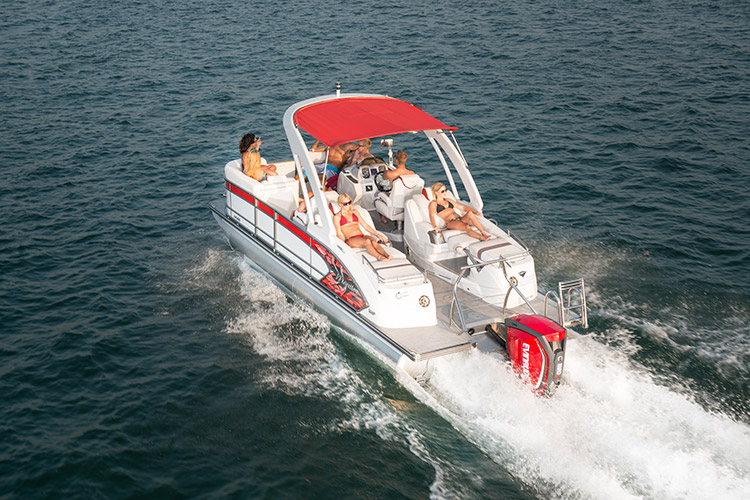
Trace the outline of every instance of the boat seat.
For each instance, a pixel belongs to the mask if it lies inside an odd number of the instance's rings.
[[[477,261],[486,262],[497,259],[501,257],[506,257],[517,254],[523,250],[516,243],[511,241],[506,235],[502,235],[483,242],[475,240],[465,247],[471,256]]]
[[[365,248],[356,248],[348,247],[350,250],[366,259],[375,270],[379,278],[385,282],[397,282],[409,281],[415,279],[423,279],[423,275],[406,257],[402,252],[393,247],[386,247],[386,251],[394,258],[389,261],[380,261],[376,258],[370,255]],[[370,213],[365,209],[355,204],[353,208],[358,211],[365,223],[374,228],[374,225]],[[341,209],[334,200],[329,203],[329,208],[332,214],[336,214]],[[363,228],[363,233],[369,235],[371,234]]]
[[[406,200],[423,190],[424,186],[424,180],[418,175],[415,174],[411,175],[403,175],[394,180],[392,186],[390,193],[382,192],[376,193],[374,203],[377,211],[389,220],[400,221],[404,221],[404,211]]]
[[[296,208],[299,189],[299,182],[293,177],[293,173],[286,175],[269,176],[265,181],[260,182],[244,174],[241,169],[241,160],[237,159],[227,163],[225,167],[225,180],[242,189],[283,214],[289,214]]]
[[[418,194],[413,196],[406,204],[405,210],[407,217],[414,226],[418,240],[424,244],[431,245],[431,248],[440,247],[444,246],[451,249],[455,253],[459,255],[464,255],[464,249],[468,248],[475,243],[488,243],[486,242],[480,242],[476,239],[468,235],[465,231],[446,229],[445,221],[440,217],[436,217],[438,225],[442,230],[444,243],[438,244],[432,244],[428,234],[432,229],[432,224],[429,215],[429,204],[433,199],[431,190],[425,188]],[[456,201],[450,192],[446,192],[446,198]],[[456,209],[459,214],[463,213],[460,209]],[[490,229],[489,232],[495,236]],[[487,241],[492,242],[493,238]]]
[[[375,271],[378,277],[382,282],[389,283],[397,282],[402,283],[407,281],[420,280],[424,279],[423,273],[408,260],[403,253],[394,248],[390,247],[387,250],[389,254],[393,256],[393,259],[389,261],[380,261],[365,251],[362,254],[362,258],[367,260]]]
[[[358,214],[362,216],[362,218],[366,224],[373,228],[375,227],[371,216],[367,210],[358,205],[353,205],[352,209],[357,210]],[[338,206],[336,199],[334,199],[329,201],[328,205],[332,215],[334,215],[340,211],[341,207]],[[372,235],[363,228],[362,229],[363,233],[367,235]],[[364,249],[352,248],[352,250],[364,250]],[[333,192],[337,196],[338,198],[338,193]]]
[[[429,214],[429,204],[434,199],[431,189],[423,188],[420,193],[413,196],[411,201],[414,201],[414,208],[410,214],[415,222],[419,225],[424,228],[425,232],[432,230],[432,225]],[[447,240],[452,237],[459,234],[465,234],[465,232],[457,230],[446,229],[445,221],[440,217],[436,217],[437,222],[443,233],[443,237]],[[446,198],[456,201],[450,192],[446,192]],[[461,210],[457,209],[458,214],[462,214]]]

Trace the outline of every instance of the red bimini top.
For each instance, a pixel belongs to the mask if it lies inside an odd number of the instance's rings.
[[[418,107],[398,99],[382,96],[366,96],[362,97],[343,97],[315,103],[296,110],[293,123],[329,147],[348,142],[352,142],[367,138],[378,137],[409,132],[429,130],[457,130],[457,127],[450,127],[428,114]]]

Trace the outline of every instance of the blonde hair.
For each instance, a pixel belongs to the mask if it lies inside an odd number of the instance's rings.
[[[446,186],[441,182],[437,182],[431,186],[432,194],[433,192],[433,197],[436,197],[436,193]]]
[[[251,151],[247,158],[247,163],[243,172],[246,176],[251,177],[257,181],[263,180],[263,171],[262,166],[260,163],[260,153],[257,151]]]
[[[402,150],[400,150],[395,153],[394,157],[398,163],[402,163],[406,161],[408,157],[407,153]]]
[[[347,199],[351,200],[350,196],[348,194],[344,193],[343,193],[339,195],[337,199],[337,203],[340,205],[342,205],[343,201]]]
[[[372,144],[372,141],[369,139],[363,139],[361,140],[360,141],[360,146],[367,147],[365,148],[370,148]]]
[[[260,153],[257,151],[250,151],[247,155],[247,160],[243,166],[242,164],[242,173],[250,177],[255,178],[256,174],[260,168]]]

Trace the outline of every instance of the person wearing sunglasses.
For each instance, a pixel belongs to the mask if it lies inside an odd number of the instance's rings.
[[[346,194],[340,194],[337,201],[341,209],[338,213],[334,215],[334,225],[336,230],[337,236],[349,246],[353,248],[365,248],[369,254],[381,261],[391,261],[393,257],[386,252],[379,243],[385,243],[388,241],[386,237],[380,234],[364,221],[358,211],[353,207],[351,198]],[[364,234],[364,231],[378,236],[377,240],[372,236]]]
[[[369,151],[372,144],[371,139],[363,139],[359,141],[359,145],[355,149],[351,151],[350,155],[347,160],[345,166],[359,166],[365,159],[374,157]]]
[[[464,231],[469,235],[481,241],[485,241],[490,239],[490,235],[484,231],[477,217],[481,212],[455,201],[448,199],[445,195],[447,189],[443,183],[439,182],[432,185],[431,190],[432,190],[434,199],[429,203],[429,210],[430,220],[435,231],[440,232],[436,217],[440,217],[444,220],[447,229],[451,229]],[[463,216],[459,216],[454,209],[459,208],[467,213]],[[470,227],[470,223],[474,225],[479,232]]]

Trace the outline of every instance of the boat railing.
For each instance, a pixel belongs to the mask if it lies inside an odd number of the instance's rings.
[[[552,298],[556,303],[558,311],[558,322],[565,327],[577,325],[582,325],[584,329],[588,327],[585,286],[583,278],[579,278],[573,280],[558,282],[558,292],[550,291],[545,294],[544,307],[544,315],[547,316],[548,308],[548,304]]]
[[[505,277],[510,286],[509,290],[506,294],[505,302],[503,306],[503,315],[505,315],[508,299],[512,291],[515,291],[532,311],[536,314],[538,314],[533,306],[517,286],[516,278],[512,277],[508,277],[504,262],[528,255],[530,253],[528,250],[507,256],[500,257],[489,261],[479,261],[474,257],[465,248],[465,252],[473,263],[460,268],[460,272],[453,285],[453,298],[451,304],[449,315],[449,324],[452,328],[455,325],[461,333],[466,332],[466,326],[463,312],[458,294],[459,284],[468,271],[490,265],[497,264],[503,271]],[[458,311],[458,318],[460,324],[454,320],[454,311]]]
[[[272,233],[270,233],[259,224],[259,214],[262,210],[258,205],[258,199],[255,197],[253,202],[248,204],[252,207],[252,215],[250,219],[244,215],[238,210],[227,204],[227,215],[231,215],[238,221],[245,222],[241,225],[257,238],[261,236],[265,238],[270,244],[272,250],[277,253],[282,249],[290,255],[296,255],[295,250],[284,244],[279,237],[279,229],[287,230],[283,225],[280,219],[285,217],[274,209],[269,207],[273,214],[262,211],[271,217],[272,227]],[[308,276],[312,277],[312,267],[308,262],[301,266],[298,264],[294,265]]]
[[[519,243],[526,251],[530,253],[530,250],[528,246],[522,241],[520,237],[515,234],[509,227],[507,231],[508,236]]]

